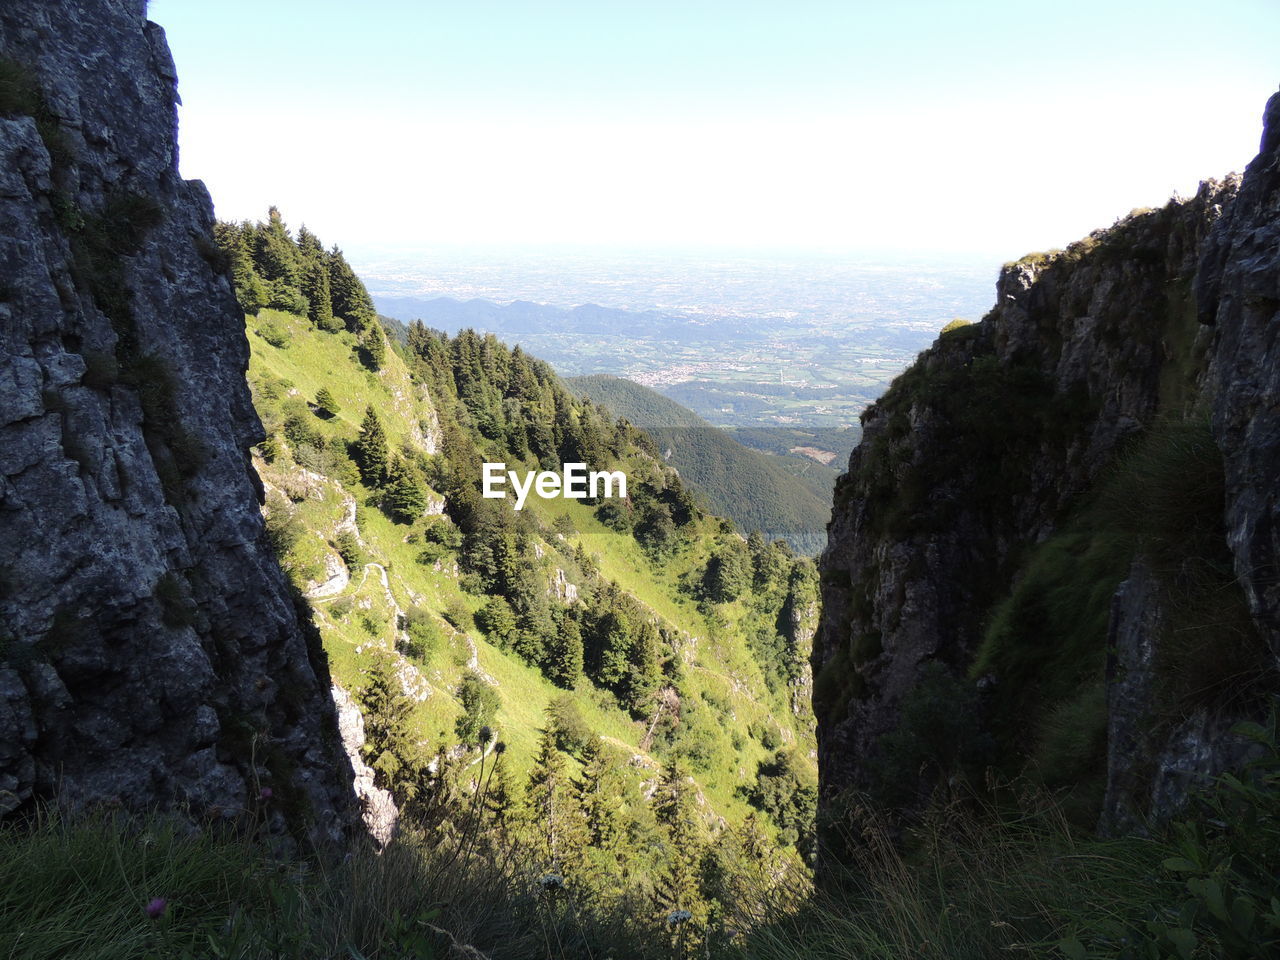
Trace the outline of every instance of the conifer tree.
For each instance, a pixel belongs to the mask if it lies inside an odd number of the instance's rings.
[[[582,754],[583,772],[578,788],[579,799],[588,835],[588,843],[610,854],[617,853],[625,838],[622,820],[622,799],[623,791],[622,776],[616,756],[611,754],[599,736],[592,736],[584,748]]]
[[[513,773],[505,751],[505,744],[499,742],[495,747],[494,765],[484,801],[484,816],[503,840],[510,840],[517,827],[519,811],[522,799],[519,783]]]
[[[573,689],[582,678],[584,658],[584,648],[581,630],[576,620],[572,616],[565,615],[560,617],[550,643],[547,659],[546,675],[552,682],[565,689]]]
[[[458,697],[463,707],[463,714],[456,720],[456,731],[462,743],[469,746],[479,744],[482,728],[489,726],[500,702],[498,692],[473,671],[468,670],[464,676],[458,690]]]
[[[700,891],[700,864],[703,845],[697,817],[696,800],[685,773],[673,758],[664,769],[662,781],[655,796],[655,813],[664,830],[666,841],[665,862],[654,888],[655,904],[664,915],[677,911],[689,911],[695,918],[705,919],[705,908]]]
[[[375,317],[373,303],[364,285],[355,274],[338,247],[334,246],[330,251],[327,260],[331,298],[332,313],[343,320],[348,330],[358,333]]]
[[[305,260],[301,272],[301,291],[308,301],[308,317],[317,328],[329,332],[335,332],[343,327],[341,322],[335,319],[332,311],[328,269],[321,252],[317,257]]]
[[[294,287],[298,286],[300,258],[298,250],[289,234],[278,208],[271,206],[268,212],[268,221],[264,224],[259,224],[255,234],[253,257],[256,268],[266,281],[278,281],[285,285]]]
[[[585,832],[564,757],[556,746],[554,729],[549,725],[540,738],[539,750],[530,774],[526,795],[526,801],[531,821],[539,828],[535,838],[535,848],[550,870],[564,873],[583,844]]]
[[[397,792],[412,764],[413,745],[408,732],[408,719],[413,707],[413,701],[404,694],[391,657],[384,654],[375,658],[370,670],[368,682],[361,697],[366,739],[364,750],[369,765],[374,769],[379,785]]]
[[[659,660],[659,639],[656,627],[651,622],[643,621],[635,628],[626,685],[626,699],[635,715],[643,715],[662,682],[661,666]]]
[[[236,224],[217,222],[214,227],[215,240],[227,257],[233,285],[239,305],[247,315],[255,315],[268,303],[268,294],[261,278],[254,267],[250,251],[249,238],[253,229],[248,223]]]
[[[331,418],[335,416],[339,413],[341,408],[338,402],[330,390],[326,387],[322,387],[316,394],[316,405],[326,417]]]
[[[411,523],[423,515],[427,506],[427,495],[423,484],[416,470],[402,457],[397,457],[388,468],[386,479],[386,491],[382,504],[387,515],[397,522]]]
[[[366,324],[361,335],[362,358],[370,369],[376,371],[382,368],[386,360],[386,343],[384,334],[380,325],[375,319],[371,319]]]
[[[317,236],[309,230],[303,223],[299,229],[296,245],[300,256],[303,260],[311,260],[323,257],[323,247]]]
[[[366,410],[354,449],[355,459],[364,483],[374,487],[380,486],[386,479],[388,467],[388,446],[384,430],[376,413],[370,404]]]
[[[618,609],[610,609],[602,603],[603,611],[596,619],[594,630],[593,676],[596,682],[621,692],[629,673],[631,652],[634,643],[630,623],[624,612]]]

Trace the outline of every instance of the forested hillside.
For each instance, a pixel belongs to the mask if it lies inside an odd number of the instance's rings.
[[[596,375],[568,379],[571,388],[607,406],[656,439],[664,459],[706,496],[711,509],[734,520],[743,531],[760,530],[771,539],[785,539],[796,551],[814,555],[823,544],[836,471],[812,460],[772,456],[747,448],[735,440],[732,433],[713,425],[685,407],[644,386],[619,377]],[[769,433],[761,428],[754,433]]]
[[[486,837],[521,836],[523,866],[559,876],[587,900],[637,904],[636,924],[659,923],[674,910],[690,911],[700,938],[733,917],[732,883],[742,845],[769,850],[779,877],[800,873],[811,846],[815,777],[807,659],[817,613],[815,571],[783,545],[739,536],[728,521],[706,514],[647,434],[573,394],[547,365],[469,330],[451,338],[414,323],[403,347],[390,347],[362,289],[336,249],[327,252],[304,227],[295,242],[274,209],[266,223],[218,226],[249,320],[250,382],[268,437],[258,448],[270,534],[295,585],[309,598],[336,683],[361,708],[374,789],[365,796],[387,818],[385,790],[407,824],[465,820],[471,801],[484,804]],[[523,510],[480,495],[481,463],[557,470],[564,461],[627,472],[627,499],[529,499]]]

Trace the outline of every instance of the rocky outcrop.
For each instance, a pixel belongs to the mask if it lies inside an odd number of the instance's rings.
[[[1127,443],[1160,420],[1197,417],[1213,407],[1213,435],[1225,459],[1227,537],[1257,625],[1278,652],[1276,477],[1280,475],[1280,321],[1280,217],[1276,203],[1279,99],[1272,98],[1262,153],[1241,179],[1203,183],[1194,197],[1130,216],[1060,252],[1032,255],[1002,269],[995,306],[981,322],[943,334],[863,417],[863,437],[837,487],[828,545],[821,561],[823,614],[814,650],[822,802],[850,787],[866,787],[884,736],[898,728],[902,706],[929,663],[943,663],[953,675],[968,676],[994,607],[1019,582],[1032,549],[1054,534],[1108,474]],[[1118,668],[1113,660],[1109,700],[1115,746],[1110,823],[1175,806],[1190,780],[1221,767],[1235,749],[1205,747],[1229,726],[1229,716],[1208,710],[1166,724],[1151,738],[1139,729],[1152,713],[1150,676]],[[1153,657],[1151,621],[1161,618],[1140,565],[1129,580],[1111,629],[1128,639],[1115,653],[1140,665]],[[1005,696],[1011,677],[972,677],[985,698]],[[1127,782],[1119,756],[1126,752],[1140,782]]]
[[[367,831],[379,845],[385,846],[395,835],[399,819],[399,811],[390,792],[376,785],[375,772],[363,760],[363,749],[366,743],[363,717],[360,708],[343,688],[334,683],[331,696],[338,710],[338,724],[344,749],[354,771],[354,789],[361,806],[362,817]]]
[[[1195,290],[1200,321],[1211,326],[1216,334],[1211,376],[1214,396],[1213,421],[1215,437],[1224,455],[1227,491],[1226,516],[1227,536],[1253,617],[1280,664],[1280,92],[1267,102],[1261,151],[1245,172],[1238,196],[1209,239]]]
[[[0,6],[0,327],[5,355],[0,388],[0,811],[55,797],[66,806],[182,807],[194,818],[230,816],[266,804],[276,827],[336,840],[353,822],[352,774],[338,735],[324,654],[265,541],[259,507],[262,490],[246,451],[263,436],[244,378],[250,353],[223,259],[212,239],[213,211],[205,187],[177,175],[175,71],[160,27],[146,21],[143,0],[65,0]]]

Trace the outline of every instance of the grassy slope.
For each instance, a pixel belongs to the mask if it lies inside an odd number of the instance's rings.
[[[577,532],[563,543],[570,553],[578,541],[597,559],[601,571],[686,637],[696,638],[686,653],[691,709],[712,710],[703,694],[730,707],[716,725],[722,732],[710,769],[693,772],[714,811],[735,823],[750,810],[734,789],[754,782],[757,764],[771,752],[746,733],[752,724],[780,726],[784,741],[798,745],[807,759],[813,746],[812,731],[766,690],[762,674],[733,625],[741,604],[725,605],[719,613],[730,622],[713,629],[694,603],[675,589],[680,575],[706,562],[706,548],[699,543],[660,569],[649,562],[632,537],[616,533],[595,520],[592,508],[573,501],[530,498],[528,507],[549,524],[561,513],[568,516]],[[331,436],[355,436],[366,402],[377,407],[393,446],[411,441],[414,421],[431,418],[431,403],[411,381],[402,359],[390,352],[380,373],[369,373],[355,359],[351,335],[320,333],[304,319],[268,310],[248,323],[252,355],[249,378],[258,386],[266,377],[286,382],[304,400],[326,386],[342,406],[337,418],[313,424]],[[404,610],[414,604],[432,611],[449,642],[425,664],[418,664],[433,693],[415,709],[419,734],[430,743],[450,742],[454,720],[462,710],[453,693],[466,669],[468,642],[440,614],[453,603],[475,610],[486,600],[463,591],[451,566],[439,571],[414,561],[421,546],[406,542],[410,527],[394,523],[373,507],[360,509],[360,527],[370,561],[386,567],[391,594]],[[340,595],[313,600],[336,682],[360,691],[373,643],[392,644],[390,608],[375,567],[364,569]],[[486,643],[480,630],[465,631],[475,645],[479,669],[496,681],[502,701],[495,721],[516,770],[522,773],[531,763],[547,703],[561,691],[530,666]],[[297,581],[321,581],[320,566],[325,555],[335,555],[331,545],[348,497],[362,503],[369,493],[358,484],[343,490],[332,480],[317,481],[296,507],[309,532],[286,561]],[[584,681],[575,699],[590,727],[640,758],[637,769],[661,762],[639,748],[645,729]],[[283,488],[297,483],[297,468],[256,462],[267,484]],[[255,331],[266,319],[291,335],[287,348],[272,347]],[[366,606],[381,627],[373,637],[360,621]],[[355,607],[345,618],[333,615],[340,598],[350,598]],[[556,544],[545,542],[546,556],[555,558]],[[739,732],[740,750],[733,747],[733,731]]]

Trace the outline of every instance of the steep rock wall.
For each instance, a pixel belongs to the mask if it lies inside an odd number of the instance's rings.
[[[246,450],[262,436],[245,381],[248,348],[238,307],[212,236],[213,206],[202,184],[178,177],[175,72],[161,28],[147,21],[142,0],[65,1],[0,6],[0,304],[5,356],[0,389],[0,812],[53,796],[69,806],[183,807],[193,818],[234,816],[253,809],[294,830],[335,839],[352,824],[351,770],[338,735],[324,652],[296,606],[262,530],[260,486]]]
[[[1269,104],[1262,153],[1241,180],[1204,183],[1194,198],[1128,217],[1061,252],[1031,256],[1004,268],[997,284],[997,304],[982,322],[944,335],[863,415],[864,437],[839,483],[822,570],[824,610],[814,652],[822,798],[827,806],[842,790],[869,786],[887,735],[899,728],[904,700],[916,689],[928,664],[939,662],[961,679],[974,673],[974,659],[995,608],[1026,575],[1026,561],[1114,471],[1117,455],[1161,420],[1205,418],[1212,409],[1212,434],[1225,466],[1227,540],[1258,631],[1277,647],[1276,479],[1280,474],[1280,359],[1277,355],[1280,211],[1276,201],[1279,98]],[[1199,710],[1125,758],[1144,765],[1141,785],[1118,778],[1103,823],[1126,825],[1157,807],[1175,805],[1188,783],[1239,752],[1207,745],[1229,726],[1230,717]],[[1150,679],[1120,672],[1111,677],[1111,736],[1117,743],[1160,710]],[[1134,609],[1149,579],[1139,565],[1126,602],[1116,604],[1120,635],[1133,640],[1121,657],[1139,665],[1150,660],[1143,620],[1161,620],[1160,611]],[[980,701],[991,702],[1027,678],[968,676]],[[1126,690],[1141,692],[1145,702],[1126,700]],[[1030,634],[1019,642],[1045,642]]]
[[[1267,102],[1260,155],[1246,169],[1238,197],[1209,239],[1196,286],[1200,322],[1211,325],[1217,334],[1210,376],[1215,399],[1213,411],[1214,433],[1225,460],[1227,491],[1227,536],[1254,619],[1280,664],[1280,92]]]

